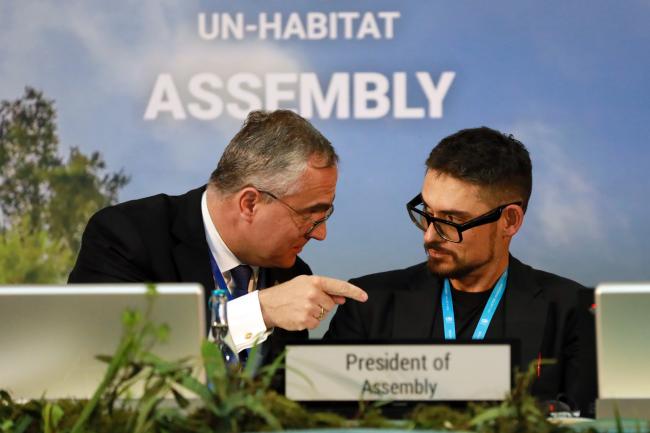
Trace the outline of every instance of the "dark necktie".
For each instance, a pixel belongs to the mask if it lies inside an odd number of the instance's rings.
[[[244,295],[248,293],[248,288],[250,279],[252,275],[252,268],[248,265],[238,265],[230,271],[235,286],[233,290],[233,298],[237,298]]]

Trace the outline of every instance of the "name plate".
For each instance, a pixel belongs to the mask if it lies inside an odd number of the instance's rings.
[[[286,397],[298,401],[364,401],[380,400],[403,401],[489,401],[502,400],[511,389],[511,346],[507,344],[484,344],[295,344],[287,345],[285,387]]]

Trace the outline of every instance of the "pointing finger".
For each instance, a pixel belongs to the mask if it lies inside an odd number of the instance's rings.
[[[367,293],[360,288],[345,281],[321,276],[315,277],[317,287],[324,291],[327,294],[347,297],[364,303],[368,298]]]

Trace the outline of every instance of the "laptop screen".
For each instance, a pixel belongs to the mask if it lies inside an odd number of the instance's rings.
[[[647,283],[607,283],[599,285],[596,289],[596,306],[597,362],[599,390],[600,399],[623,398],[650,398],[650,282]]]
[[[87,284],[77,285],[0,286],[0,388],[8,391],[15,399],[49,398],[89,398],[104,376],[107,364],[94,359],[96,355],[113,355],[122,335],[122,313],[129,308],[145,312],[147,288],[144,284]],[[205,314],[203,290],[199,284],[158,284],[157,289],[158,295],[153,303],[151,321],[157,324],[167,323],[171,330],[168,342],[160,344],[152,351],[165,359],[174,360],[189,356],[199,359],[201,342],[205,335]]]

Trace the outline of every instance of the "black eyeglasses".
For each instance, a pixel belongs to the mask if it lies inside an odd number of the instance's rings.
[[[310,216],[306,215],[304,211],[302,212],[298,211],[290,205],[279,198],[274,194],[268,191],[264,190],[258,189],[259,192],[266,194],[282,204],[292,211],[301,218],[303,222],[311,221],[311,224],[309,228],[305,233],[304,236],[308,236],[320,225],[326,222],[334,212],[334,206],[332,203],[330,206],[325,212],[324,216],[312,222]]]
[[[424,203],[421,194],[419,194],[406,204],[406,206],[410,217],[417,227],[425,232],[432,223],[439,236],[450,242],[457,243],[463,242],[462,232],[475,227],[491,223],[499,220],[503,211],[507,206],[514,205],[522,206],[522,201],[513,202],[501,205],[479,216],[461,224],[435,217],[424,211]]]

